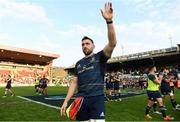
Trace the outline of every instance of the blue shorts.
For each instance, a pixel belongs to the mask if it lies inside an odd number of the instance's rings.
[[[120,86],[119,88],[119,82],[114,82],[114,90],[119,90]]]
[[[155,101],[157,98],[162,98],[162,97],[159,91],[151,91],[147,90],[147,93],[149,100]]]
[[[47,84],[43,84],[42,87],[43,88],[47,88]]]
[[[6,87],[6,89],[10,89],[11,88],[11,84],[7,84]]]
[[[35,89],[40,87],[39,86],[39,85],[35,85]]]
[[[113,90],[114,84],[115,83],[111,82],[109,84],[109,89]]]
[[[106,90],[112,89],[111,88],[110,83],[106,83]]]
[[[169,87],[170,88],[166,87],[167,88],[163,87],[165,88],[161,88],[161,92],[163,95],[167,95],[171,93],[171,88]]]
[[[105,119],[105,108],[104,99],[104,95],[101,95],[99,96],[85,97],[83,101],[82,105],[78,113],[77,112],[76,120],[79,121],[86,121],[92,119]]]

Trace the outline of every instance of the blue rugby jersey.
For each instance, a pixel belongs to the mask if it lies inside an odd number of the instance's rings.
[[[161,83],[161,89],[166,89],[167,90],[171,89],[169,83],[170,82],[166,82],[169,78],[169,76],[167,74],[163,74],[163,79]]]
[[[103,51],[103,50],[99,52],[96,54],[91,55],[93,56],[87,57],[86,57],[77,62],[75,66],[75,75],[77,76],[78,82],[78,89],[77,96],[81,96],[85,97],[94,96],[102,95],[104,94],[103,89],[104,91],[104,77],[106,68],[106,64],[108,59],[108,57],[106,57]]]

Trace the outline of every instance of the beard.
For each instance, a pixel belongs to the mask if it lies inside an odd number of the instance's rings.
[[[84,51],[83,52],[85,55],[86,56],[90,55],[92,52],[92,50],[86,48],[82,50]]]

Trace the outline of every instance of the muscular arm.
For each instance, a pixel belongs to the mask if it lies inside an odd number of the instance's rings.
[[[117,42],[116,41],[116,36],[114,27],[113,22],[113,12],[112,3],[109,2],[105,4],[105,6],[104,10],[101,10],[102,15],[105,20],[106,20],[107,24],[108,38],[109,42],[108,43],[103,50],[105,54],[107,57],[111,57],[111,55],[115,47]],[[107,23],[110,22],[109,24]]]
[[[64,102],[68,103],[71,98],[74,94],[77,88],[77,78],[74,78],[71,84],[70,83],[70,87],[69,87],[67,95],[64,101]]]
[[[167,79],[165,80],[168,84],[173,78],[172,76]]]
[[[116,78],[113,79],[120,82],[120,79]]]
[[[113,23],[111,24],[107,24],[108,34],[108,38],[109,42],[108,43],[103,50],[105,54],[107,57],[111,57],[111,55],[115,47],[117,42],[116,39],[115,29],[114,28]]]
[[[69,101],[74,94],[77,88],[77,78],[74,78],[74,80],[70,85],[67,95],[64,101],[62,106],[61,107],[60,113],[62,115],[60,116],[65,115],[65,112]]]
[[[160,84],[161,83],[157,80],[159,79],[156,79],[152,81],[156,84]]]

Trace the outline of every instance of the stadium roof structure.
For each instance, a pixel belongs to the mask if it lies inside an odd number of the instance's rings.
[[[144,67],[147,67],[151,65],[162,66],[168,66],[175,65],[179,64],[180,58],[180,45],[176,44],[179,46],[175,47],[165,48],[163,49],[155,50],[139,53],[132,54],[128,55],[114,57],[109,60],[108,61],[108,70],[114,70],[114,69],[118,70],[118,68],[129,69]]]
[[[4,45],[0,45],[0,61],[9,62],[11,62],[23,64],[27,64],[36,65],[34,64],[42,65],[46,65],[52,62],[53,59],[56,59],[61,56],[57,54],[54,54],[38,51],[28,49],[20,48],[13,47]]]
[[[108,59],[108,63],[112,63],[119,62],[128,61],[140,59],[151,58],[159,57],[160,56],[164,56],[175,55],[180,54],[180,50],[179,43],[178,45],[177,43],[178,47],[173,47],[162,49],[149,51],[145,52],[132,54],[122,56],[112,57],[109,61]]]

